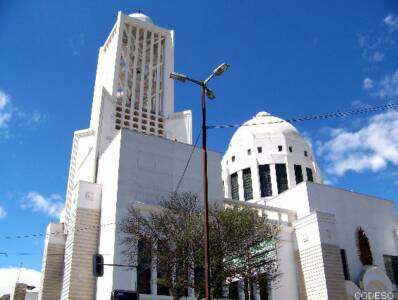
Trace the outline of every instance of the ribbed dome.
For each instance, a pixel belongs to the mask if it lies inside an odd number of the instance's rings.
[[[129,16],[144,22],[147,22],[153,24],[153,20],[152,22],[151,18],[144,14],[139,12],[135,13],[133,13],[129,15]]]
[[[258,112],[255,117],[244,123],[244,126],[242,126],[236,131],[231,140],[231,144],[238,143],[243,140],[252,139],[258,136],[258,137],[270,135],[280,135],[300,137],[298,130],[294,126],[282,119],[274,116],[267,112]]]
[[[257,202],[272,198],[304,181],[310,181],[322,183],[322,179],[309,144],[292,124],[267,112],[262,111],[239,127],[233,136],[221,162],[222,168],[222,177],[224,184],[225,197],[236,200]]]

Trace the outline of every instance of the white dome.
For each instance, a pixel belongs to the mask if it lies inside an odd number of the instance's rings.
[[[236,131],[231,140],[232,145],[236,142],[241,143],[242,140],[252,139],[258,137],[260,137],[283,134],[281,135],[289,136],[300,137],[298,130],[292,125],[288,122],[280,118],[271,115],[270,113],[262,111],[262,112],[257,113],[255,117],[246,122]]]
[[[144,14],[139,12],[135,12],[137,13],[133,13],[129,15],[129,16],[144,22],[147,22],[153,24],[153,20],[152,22],[151,18]]]
[[[298,130],[290,123],[267,112],[259,112],[251,119],[238,128],[232,138],[227,150],[222,159],[222,174],[224,185],[225,197],[243,201],[252,201],[257,202],[272,198],[304,181],[322,182],[318,167],[315,162],[310,145],[300,134]]]

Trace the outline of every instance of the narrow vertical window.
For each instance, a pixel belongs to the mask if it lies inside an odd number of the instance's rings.
[[[139,275],[138,276],[138,282],[137,286],[138,288],[138,292],[142,294],[151,294],[151,257],[147,254],[151,252],[151,247],[150,243],[140,240],[138,243],[138,266],[137,270]]]
[[[298,184],[302,182],[303,180],[303,176],[302,169],[301,165],[294,165],[295,176],[296,180],[296,184]]]
[[[278,151],[281,152],[282,152],[282,148],[283,150],[282,145],[279,145],[278,147]]]
[[[279,194],[288,189],[288,181],[287,176],[286,165],[284,164],[277,164],[275,165],[276,171],[277,180],[278,194]]]
[[[304,156],[307,157],[308,157],[308,152],[306,151],[304,151]]]
[[[229,299],[238,300],[239,298],[239,282],[238,280],[229,284]]]
[[[262,147],[257,147],[257,149],[258,153],[262,153]]]
[[[243,179],[244,197],[245,201],[253,199],[252,181],[251,174],[251,169],[249,168],[243,170]]]
[[[397,285],[398,283],[398,258],[397,256],[383,255],[384,262],[387,276],[388,276],[392,283]]]
[[[233,200],[239,200],[239,188],[238,179],[238,175],[239,174],[235,173],[230,176],[231,182],[231,196]]]
[[[232,162],[236,161],[235,160],[235,156],[232,156],[231,159]]]
[[[293,152],[293,150],[292,146],[289,146],[289,152]]]
[[[260,165],[259,168],[260,185],[261,197],[267,197],[272,196],[272,185],[270,173],[270,169],[269,165]]]
[[[251,149],[248,149],[247,152],[248,155],[251,155]]]
[[[306,168],[307,180],[308,181],[312,182],[314,181],[313,178],[313,173],[311,168]]]
[[[259,286],[260,298],[262,300],[266,300],[270,299],[269,296],[270,293],[269,288],[268,282],[266,276],[261,276],[260,274],[259,283],[258,281]]]
[[[350,280],[349,270],[347,260],[345,249],[340,249],[341,261],[342,263],[344,276],[345,280]]]

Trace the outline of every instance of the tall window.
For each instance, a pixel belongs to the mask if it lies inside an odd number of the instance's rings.
[[[398,258],[397,256],[383,255],[384,262],[387,275],[390,279],[393,284],[398,284]]]
[[[278,193],[282,193],[284,191],[288,189],[288,181],[287,176],[286,165],[284,164],[277,164],[275,165],[276,171],[277,181]]]
[[[239,298],[239,281],[236,281],[229,284],[229,299],[238,300]]]
[[[262,300],[268,300],[269,298],[269,287],[266,276],[261,276],[260,274],[259,282],[260,298]]]
[[[142,294],[151,294],[151,257],[147,254],[151,252],[151,247],[150,243],[140,240],[138,243],[138,266],[137,270],[138,276],[138,292]]]
[[[313,173],[311,168],[306,168],[307,180],[308,181],[312,182],[314,181],[313,177]]]
[[[251,169],[249,168],[247,168],[243,170],[243,179],[244,197],[245,201],[253,199],[252,181],[251,174]]]
[[[302,182],[303,180],[303,176],[302,169],[301,165],[294,165],[295,176],[296,180],[296,184],[298,184]]]
[[[347,260],[345,249],[340,249],[341,261],[342,263],[344,276],[345,280],[350,280],[349,270]]]
[[[270,169],[269,165],[260,165],[259,167],[260,187],[261,193],[261,197],[265,197],[272,196],[272,185],[270,173]]]
[[[231,196],[233,200],[239,200],[239,188],[238,179],[238,175],[239,174],[235,173],[233,174],[232,174],[230,178],[231,178]]]

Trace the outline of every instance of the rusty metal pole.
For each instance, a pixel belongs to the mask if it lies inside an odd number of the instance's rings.
[[[203,169],[203,176],[204,210],[204,248],[205,270],[205,292],[206,300],[210,300],[210,266],[209,243],[209,231],[208,200],[208,185],[207,162],[207,136],[206,113],[206,87],[205,83],[202,83],[202,147]]]

